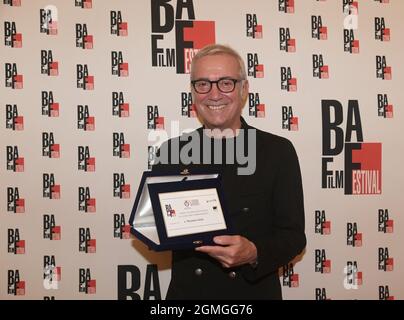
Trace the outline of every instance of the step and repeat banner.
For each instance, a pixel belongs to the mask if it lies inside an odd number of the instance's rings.
[[[251,93],[242,114],[249,124],[290,139],[298,152],[303,177],[308,244],[304,253],[279,272],[285,299],[404,299],[404,257],[402,246],[404,239],[403,199],[402,195],[404,143],[401,132],[404,74],[402,57],[404,1],[398,0],[222,0],[140,0],[0,0],[1,41],[0,48],[1,83],[0,170],[0,299],[164,299],[170,279],[170,252],[155,253],[131,236],[128,221],[142,172],[149,169],[162,136],[171,137],[199,126],[190,92],[189,73],[191,59],[199,49],[210,43],[228,44],[240,52],[246,64]]]

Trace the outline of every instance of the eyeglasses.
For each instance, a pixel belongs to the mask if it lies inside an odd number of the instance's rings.
[[[195,91],[200,94],[205,94],[210,92],[212,88],[212,84],[215,83],[220,91],[224,93],[229,93],[234,91],[236,83],[239,82],[243,81],[242,79],[222,78],[221,79],[214,81],[207,80],[203,79],[199,80],[195,80],[191,81],[191,83]]]

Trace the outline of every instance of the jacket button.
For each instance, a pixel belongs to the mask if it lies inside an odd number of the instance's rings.
[[[201,268],[197,268],[198,269],[195,269],[194,273],[196,274],[194,275],[201,276],[203,272]]]
[[[248,213],[250,209],[251,208],[245,207],[243,208],[242,209],[243,214],[244,213]]]
[[[230,272],[229,273],[229,277],[232,279],[234,279],[236,276],[237,275],[236,272],[232,271]]]

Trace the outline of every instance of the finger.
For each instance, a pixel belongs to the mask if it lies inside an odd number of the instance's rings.
[[[224,247],[218,246],[201,246],[194,249],[199,252],[201,252],[207,253],[207,254],[219,256],[220,255],[224,255],[226,254],[226,250]]]
[[[199,247],[195,247],[195,251],[206,252],[206,250],[211,246],[197,246]]]
[[[231,245],[239,243],[241,237],[236,235],[234,236],[225,235],[221,236],[217,236],[213,239],[216,244],[223,245]]]
[[[222,250],[225,248],[218,246],[203,246],[195,248],[196,251],[205,253],[212,257],[213,258],[219,261],[221,264],[224,263],[228,264],[229,263],[228,258],[228,254],[226,250]]]

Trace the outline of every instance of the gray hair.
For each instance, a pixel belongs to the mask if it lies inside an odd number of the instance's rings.
[[[240,80],[246,80],[247,78],[244,60],[242,58],[239,53],[229,46],[225,45],[217,44],[212,44],[207,46],[206,46],[197,52],[197,53],[193,58],[191,64],[191,77],[192,79],[193,71],[194,67],[197,61],[203,57],[207,56],[218,55],[229,55],[235,58],[238,62],[240,69]]]

